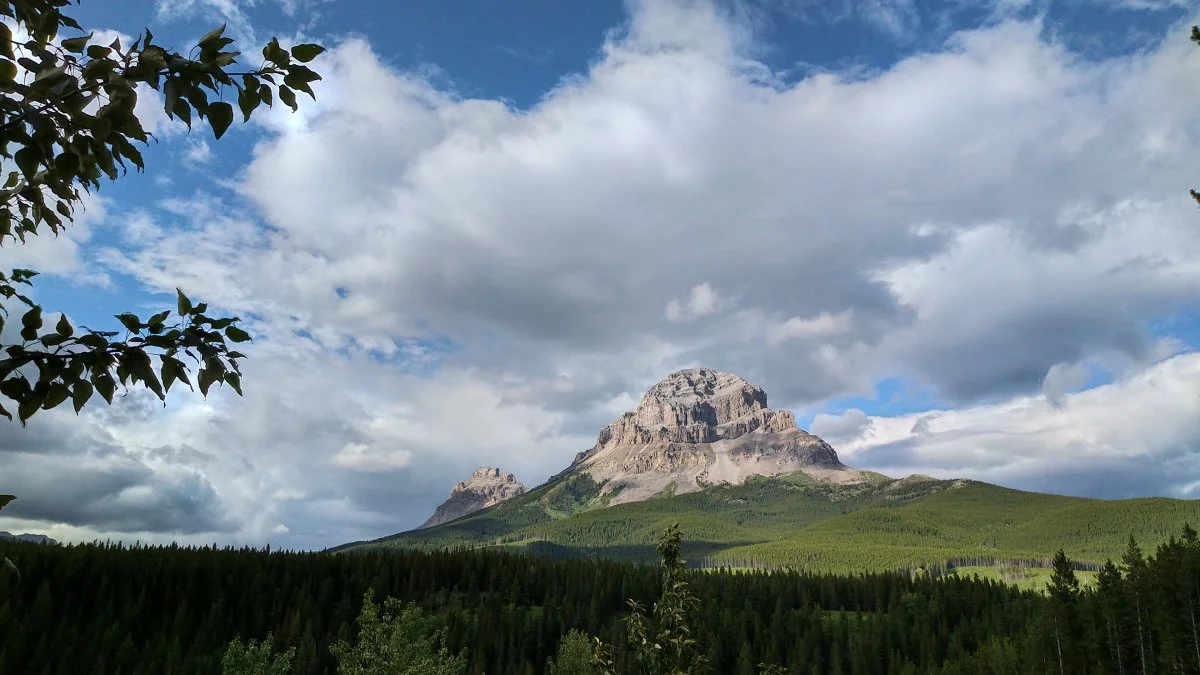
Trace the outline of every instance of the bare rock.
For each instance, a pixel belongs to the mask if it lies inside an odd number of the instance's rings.
[[[835,450],[821,439],[797,428],[794,415],[790,411],[769,409],[763,389],[734,374],[703,368],[675,371],[646,392],[635,411],[625,413],[601,430],[594,447],[577,455],[570,471],[587,472],[598,482],[606,481],[606,490],[621,489],[612,504],[646,499],[674,484],[677,493],[699,490],[705,485],[723,482],[737,484],[754,475],[776,475],[800,471],[821,479],[842,482],[859,480],[863,474],[840,463]]]
[[[503,473],[499,468],[489,467],[480,467],[468,478],[455,484],[448,499],[436,509],[434,514],[417,529],[430,527],[454,520],[495,505],[524,493],[527,489],[510,473]]]

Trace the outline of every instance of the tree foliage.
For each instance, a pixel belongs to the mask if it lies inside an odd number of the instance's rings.
[[[338,675],[457,675],[466,673],[466,659],[460,654],[452,654],[445,648],[442,630],[414,604],[405,605],[395,598],[388,597],[380,607],[373,602],[373,590],[368,590],[364,597],[361,612],[358,618],[358,634],[354,642],[340,641],[330,649],[338,664]]]
[[[291,671],[291,663],[295,655],[295,648],[278,653],[274,649],[274,637],[269,634],[261,643],[255,640],[244,643],[240,637],[235,637],[226,650],[222,658],[222,675],[289,675]]]
[[[573,628],[560,638],[554,657],[548,661],[546,671],[548,675],[599,675],[594,663],[592,642],[584,632]]]
[[[140,97],[159,92],[167,117],[189,126],[204,121],[219,140],[235,121],[234,99],[244,122],[262,105],[273,106],[277,99],[295,111],[298,107],[296,92],[315,95],[310,85],[321,77],[306,65],[325,50],[316,44],[300,44],[286,50],[273,38],[262,50],[262,65],[239,69],[239,54],[221,26],[205,35],[187,56],[157,44],[149,29],[126,45],[118,38],[104,45],[65,12],[72,0],[2,0],[0,8],[0,142],[0,245],[22,244],[35,234],[59,234],[80,208],[83,194],[100,188],[103,180],[117,180],[132,166],[140,172],[146,168],[140,149],[153,138],[134,112]],[[144,318],[128,312],[117,316],[123,330],[107,331],[74,326],[65,315],[48,322],[47,313],[24,292],[37,272],[20,268],[0,275],[0,331],[21,306],[19,342],[4,346],[0,366],[0,394],[12,401],[21,423],[37,412],[71,401],[76,413],[97,394],[110,404],[118,387],[143,385],[163,400],[175,381],[194,386],[187,370],[196,366],[196,385],[205,396],[213,384],[226,385],[241,394],[239,360],[244,356],[229,345],[250,340],[236,317],[209,318],[205,303],[194,304],[180,291],[174,320],[169,310]],[[12,419],[12,412],[0,403],[0,414]]]
[[[3,547],[25,573],[26,583],[0,583],[0,673],[163,673],[205,675],[220,671],[231,640],[274,636],[275,651],[295,649],[293,675],[329,675],[339,671],[331,647],[339,642],[362,643],[360,598],[372,587],[400,610],[414,602],[429,623],[412,635],[440,635],[430,651],[464,655],[470,674],[523,675],[540,673],[572,628],[600,638],[610,649],[613,673],[646,673],[628,640],[628,598],[659,597],[663,572],[655,566],[591,559],[552,560],[491,550],[352,554],[294,553],[186,547],[54,546],[16,542]],[[940,577],[899,573],[842,575],[760,570],[690,570],[685,577],[699,603],[687,625],[714,674],[757,675],[770,663],[794,673],[987,675],[1059,672],[1051,596],[964,574]],[[1200,673],[1200,539],[1186,527],[1181,535],[1143,554],[1134,576],[1123,562],[1106,566],[1096,587],[1082,587],[1061,634],[1075,637],[1075,653],[1064,640],[1063,673]]]

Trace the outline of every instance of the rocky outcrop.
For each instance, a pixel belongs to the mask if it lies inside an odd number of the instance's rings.
[[[467,479],[455,484],[448,499],[436,509],[434,514],[417,529],[431,527],[457,519],[525,493],[526,489],[512,473],[502,473],[499,468],[489,467],[480,467]]]
[[[618,491],[611,504],[643,500],[673,486],[677,494],[724,482],[737,484],[754,475],[776,475],[801,471],[818,478],[840,482],[859,480],[863,474],[842,464],[833,448],[819,438],[797,428],[794,415],[790,411],[769,409],[765,391],[737,375],[703,368],[675,371],[645,393],[635,411],[625,413],[601,430],[595,446],[577,456],[569,472],[588,473],[608,491]]]

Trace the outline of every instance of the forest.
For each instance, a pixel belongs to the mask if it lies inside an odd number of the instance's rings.
[[[1105,564],[1093,586],[1080,586],[1072,563],[1060,552],[1047,593],[1019,590],[994,580],[955,574],[889,573],[848,575],[686,568],[682,560],[646,564],[590,559],[557,560],[520,553],[470,550],[436,552],[396,551],[341,554],[221,548],[135,547],[101,543],[67,546],[13,543],[4,548],[21,570],[0,585],[0,673],[281,673],[395,672],[352,663],[356,646],[400,641],[379,651],[412,654],[414,640],[443,666],[400,671],[503,674],[599,672],[591,659],[569,671],[553,664],[586,647],[592,659],[593,637],[602,640],[616,674],[657,672],[902,674],[917,673],[1183,673],[1200,671],[1200,538],[1188,527],[1150,553],[1131,540],[1123,559]],[[628,637],[639,623],[643,632],[671,632],[669,608],[678,609],[674,633],[693,641],[695,664],[677,671],[644,662]],[[267,652],[288,657],[284,668],[248,670],[244,664]],[[388,621],[406,624],[405,630],[387,633]],[[364,606],[375,614],[373,621],[363,622]],[[631,613],[631,600],[647,610]]]

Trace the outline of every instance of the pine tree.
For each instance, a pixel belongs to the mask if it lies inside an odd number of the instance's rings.
[[[1122,559],[1125,568],[1124,574],[1132,595],[1138,648],[1142,675],[1148,675],[1148,636],[1143,618],[1145,614],[1144,599],[1144,588],[1146,584],[1147,567],[1143,554],[1134,537],[1130,535],[1127,550]]]
[[[1061,548],[1055,555],[1052,562],[1052,576],[1047,588],[1050,599],[1050,609],[1057,658],[1060,675],[1075,671],[1075,641],[1076,611],[1080,593],[1079,583],[1072,563]]]
[[[1108,649],[1111,671],[1117,675],[1125,675],[1125,661],[1127,657],[1127,650],[1123,649],[1125,634],[1123,621],[1125,592],[1123,579],[1120,571],[1112,561],[1108,560],[1098,575],[1096,593],[1105,622],[1105,639]]]

